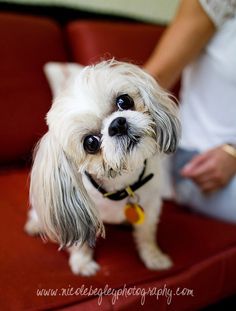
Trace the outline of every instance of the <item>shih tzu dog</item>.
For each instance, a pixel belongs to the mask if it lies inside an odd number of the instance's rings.
[[[132,224],[134,237],[139,255],[148,269],[168,269],[171,265],[171,260],[159,248],[156,243],[157,223],[161,208],[161,197],[164,186],[161,159],[161,154],[174,152],[177,146],[180,128],[175,105],[168,95],[161,89],[153,78],[136,65],[111,60],[85,67],[55,100],[47,116],[48,131],[37,145],[31,174],[30,195],[31,208],[25,230],[30,234],[40,233],[59,243],[61,247],[67,248],[70,254],[69,264],[73,273],[87,276],[95,274],[100,267],[93,259],[93,247],[98,236],[104,236],[104,223],[119,223],[128,222]]]

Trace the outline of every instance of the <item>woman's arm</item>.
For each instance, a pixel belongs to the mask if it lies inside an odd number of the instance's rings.
[[[175,18],[165,32],[151,56],[144,66],[144,69],[156,78],[162,87],[169,89],[175,84],[185,66],[197,57],[206,44],[215,32],[216,28],[211,20],[205,12],[198,0],[182,0]]]

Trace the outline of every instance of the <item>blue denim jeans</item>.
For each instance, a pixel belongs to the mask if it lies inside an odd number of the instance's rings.
[[[176,194],[176,198],[177,202],[183,204],[187,206],[193,210],[214,218],[220,219],[225,221],[230,222],[236,223],[236,176],[223,188],[215,193],[207,194],[202,193],[198,186],[191,180],[180,175],[180,170],[199,152],[195,151],[191,151],[179,148],[175,154],[173,158],[173,162],[172,166],[173,172],[173,177]]]

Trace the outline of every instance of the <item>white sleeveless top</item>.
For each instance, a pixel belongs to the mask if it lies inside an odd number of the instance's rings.
[[[196,61],[187,66],[183,73],[180,100],[180,116],[182,124],[182,137],[180,143],[180,147],[190,150],[195,149],[201,152],[225,143],[231,143],[236,144],[236,0],[199,0],[204,10],[212,20],[216,26],[218,30]]]

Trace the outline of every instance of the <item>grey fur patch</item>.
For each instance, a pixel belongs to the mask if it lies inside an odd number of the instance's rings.
[[[179,119],[174,115],[167,111],[165,111],[164,107],[159,108],[161,109],[155,111],[154,115],[155,123],[156,121],[157,133],[157,137],[160,148],[160,151],[162,151],[166,153],[173,153],[176,151],[178,144],[179,139],[180,127]]]
[[[74,187],[72,178],[68,174],[68,170],[62,166],[58,169],[60,177],[59,179],[60,181],[58,196],[60,196],[57,201],[58,206],[54,206],[53,210],[51,210],[51,214],[52,222],[58,235],[61,247],[66,246],[68,247],[74,244],[84,244],[86,241],[90,246],[94,246],[96,241],[96,234],[98,229],[91,220],[91,216],[88,212],[88,206],[86,206],[86,202],[83,191],[81,191],[81,187]],[[82,184],[82,181],[78,182]]]

